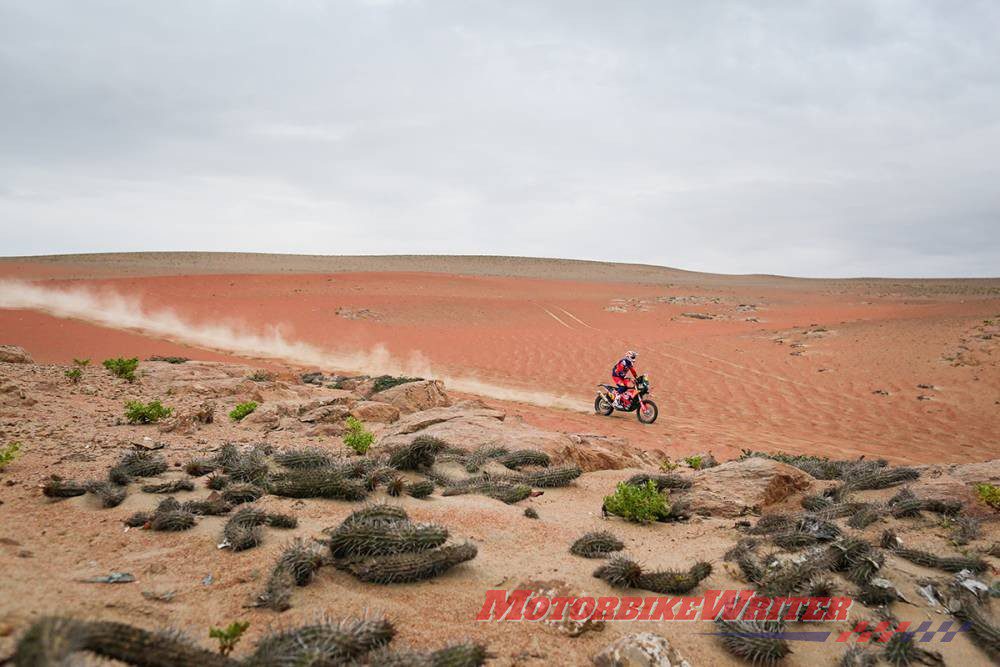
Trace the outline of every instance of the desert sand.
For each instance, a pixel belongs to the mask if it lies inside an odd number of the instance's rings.
[[[1000,280],[812,280],[765,276],[720,276],[644,266],[490,257],[397,257],[341,258],[227,254],[161,253],[0,259],[0,343],[22,346],[34,364],[1,364],[0,442],[21,441],[23,454],[0,474],[0,550],[8,567],[0,609],[0,657],[10,654],[20,633],[41,615],[58,612],[184,630],[208,648],[207,628],[240,618],[252,622],[239,656],[271,627],[306,622],[321,612],[339,616],[387,612],[399,628],[398,642],[426,649],[463,636],[487,642],[498,664],[583,664],[619,635],[649,630],[666,636],[692,665],[734,664],[704,624],[616,622],[573,638],[544,624],[475,623],[485,590],[550,581],[579,593],[617,594],[590,574],[600,562],[571,556],[567,546],[586,530],[613,529],[645,566],[685,568],[697,559],[712,562],[715,570],[702,589],[743,588],[747,583],[721,554],[743,536],[734,517],[707,510],[686,522],[645,526],[601,518],[601,499],[630,474],[696,453],[710,452],[721,461],[735,459],[744,449],[927,465],[924,491],[957,494],[984,522],[983,535],[965,550],[979,554],[998,538],[995,513],[975,502],[970,483],[1000,480],[994,460],[1000,458]],[[478,557],[436,580],[388,587],[365,585],[328,566],[314,584],[295,591],[290,611],[246,607],[290,537],[319,537],[356,507],[343,501],[265,497],[261,505],[297,515],[300,527],[286,534],[269,530],[262,546],[242,554],[216,549],[224,517],[204,517],[192,531],[175,534],[123,528],[123,518],[159,500],[132,487],[123,505],[102,510],[90,495],[52,502],[39,489],[50,473],[81,480],[99,478],[129,448],[162,444],[171,469],[163,479],[186,478],[180,466],[229,442],[285,448],[315,445],[343,455],[338,429],[324,429],[283,416],[232,424],[223,414],[247,397],[265,406],[304,405],[332,391],[301,384],[300,373],[316,369],[328,374],[381,373],[376,363],[443,380],[451,404],[489,406],[558,459],[572,462],[598,451],[606,463],[589,467],[574,483],[513,506],[479,495],[399,500],[415,520],[439,522],[479,546]],[[25,284],[56,294],[76,290],[103,304],[116,295],[139,299],[144,315],[168,313],[200,331],[223,323],[230,334],[264,335],[280,324],[281,337],[353,364],[321,365],[271,354],[251,354],[217,336],[209,346],[151,316],[114,324],[112,314],[75,313],[45,305],[11,308],[9,298]],[[649,374],[660,415],[655,425],[641,426],[630,413],[601,418],[592,411],[594,384],[609,381],[610,367],[626,349],[639,350],[639,370]],[[218,404],[217,420],[184,433],[122,423],[122,404],[129,398],[160,399],[182,411],[208,398]],[[873,540],[888,526],[920,549],[956,551],[938,517],[927,514],[915,519],[885,519],[865,532]],[[903,621],[945,620],[915,593],[919,579],[942,574],[900,560],[890,577],[913,604],[896,603],[891,611]],[[189,364],[142,362],[138,385],[111,378],[97,362],[108,357],[184,356]],[[964,635],[949,644],[933,644],[950,664],[989,664],[989,658]],[[786,665],[833,662],[844,646],[798,642]],[[802,487],[755,511],[800,511],[800,498],[832,484],[807,478]],[[78,581],[112,571],[133,572],[134,584],[104,585]],[[63,377],[75,357],[93,359],[78,385]],[[393,423],[375,424],[376,448],[391,442]],[[870,492],[864,500],[881,503],[900,489]],[[274,374],[262,384],[245,380],[257,368]],[[525,506],[537,508],[539,521],[523,517]],[[872,611],[856,604],[857,617],[874,617]],[[209,494],[200,482],[192,498]]]

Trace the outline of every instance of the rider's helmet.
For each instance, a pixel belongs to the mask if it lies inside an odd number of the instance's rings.
[[[628,351],[625,356],[629,360],[634,362],[636,360],[637,356],[637,352],[633,351]]]

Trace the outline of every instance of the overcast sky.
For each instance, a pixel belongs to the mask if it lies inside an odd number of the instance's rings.
[[[641,262],[727,273],[759,272],[817,276],[884,275],[935,276],[1000,275],[1000,2],[978,2],[701,2],[513,1],[214,1],[0,0],[0,255],[147,250],[231,250],[330,254],[417,253],[508,254]]]

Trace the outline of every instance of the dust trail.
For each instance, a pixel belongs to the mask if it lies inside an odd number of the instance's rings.
[[[429,360],[417,350],[402,360],[390,354],[384,346],[377,344],[367,351],[337,351],[324,349],[308,343],[287,338],[279,325],[266,326],[263,331],[254,331],[248,324],[235,322],[194,323],[165,308],[152,310],[144,307],[140,299],[112,291],[76,287],[57,289],[22,281],[2,280],[0,284],[0,308],[34,310],[58,317],[77,319],[111,328],[131,330],[194,346],[222,351],[240,356],[280,360],[300,365],[362,373],[438,377],[454,390],[504,400],[523,402],[541,406],[580,410],[587,403],[581,399],[498,385],[469,376],[436,375]]]

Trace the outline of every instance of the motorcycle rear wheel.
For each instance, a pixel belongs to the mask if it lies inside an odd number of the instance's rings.
[[[595,412],[604,416],[608,416],[612,414],[614,408],[611,402],[603,395],[598,395],[595,399],[594,408]]]
[[[639,422],[645,424],[651,424],[655,422],[658,416],[658,408],[656,404],[649,400],[644,400],[642,406],[638,407],[636,415]]]

